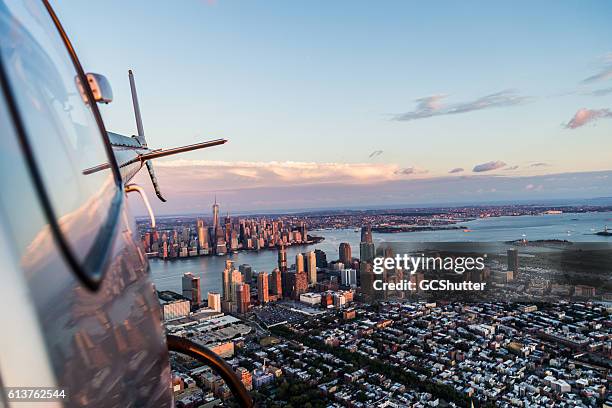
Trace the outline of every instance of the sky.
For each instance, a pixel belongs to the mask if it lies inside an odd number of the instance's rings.
[[[126,70],[134,70],[148,144],[155,147],[169,147],[222,137],[229,139],[227,145],[156,161],[156,172],[168,203],[153,203],[160,214],[207,211],[216,195],[224,210],[233,211],[433,203],[612,196],[608,177],[612,168],[612,23],[612,3],[606,1],[476,2],[339,1],[335,2],[237,1],[211,0],[87,2],[64,0],[52,2],[87,71],[102,73],[109,78],[116,99],[102,110],[107,129],[128,135],[136,133]],[[141,175],[139,182],[147,188],[150,183]]]

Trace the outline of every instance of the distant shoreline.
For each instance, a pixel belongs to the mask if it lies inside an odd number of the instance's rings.
[[[192,256],[178,257],[179,256],[170,258],[171,257],[164,258],[157,255],[152,255],[147,258],[152,259],[157,259],[161,261],[168,262],[199,258],[214,257],[225,257],[234,254],[242,252],[258,252],[263,251],[278,250],[281,246],[274,246],[272,247],[265,247],[258,249],[252,249],[242,248],[238,250],[234,251],[229,251],[226,253],[221,255],[213,254],[204,254]],[[309,236],[310,240],[306,242],[302,243],[295,243],[290,245],[286,245],[285,248],[294,247],[299,247],[313,245],[317,244],[325,240],[325,237],[319,236]]]
[[[537,200],[512,200],[469,202],[429,203],[413,204],[349,206],[314,208],[255,210],[247,210],[236,212],[235,216],[243,217],[298,216],[313,216],[366,213],[375,213],[393,211],[430,211],[469,208],[479,209],[509,207],[528,207],[546,209],[562,209],[564,213],[603,212],[612,211],[612,197],[594,197],[592,198],[582,198],[566,199],[556,198]],[[202,213],[192,213],[160,214],[156,216],[159,220],[176,218],[187,219],[194,219],[202,217]],[[149,215],[145,213],[134,216],[139,221],[145,221],[149,220]]]
[[[435,231],[437,231],[467,229],[467,227],[454,224],[448,224],[450,225],[430,226],[402,226],[398,227],[388,226],[372,227],[372,232],[387,234],[410,232]]]

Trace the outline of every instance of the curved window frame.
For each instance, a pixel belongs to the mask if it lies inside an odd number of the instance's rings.
[[[70,267],[88,289],[95,291],[100,287],[110,260],[115,233],[118,224],[124,197],[122,181],[116,160],[99,110],[90,87],[84,85],[85,92],[100,134],[112,171],[116,188],[105,221],[97,232],[95,239],[83,262],[79,261],[60,227],[39,168],[36,161],[27,131],[22,119],[22,115],[16,101],[0,55],[0,88],[4,91],[9,111],[15,126],[23,154],[28,166],[35,189],[55,240]],[[88,84],[86,76],[74,49],[59,20],[48,0],[41,0],[59,34],[72,62],[76,73],[83,84]]]

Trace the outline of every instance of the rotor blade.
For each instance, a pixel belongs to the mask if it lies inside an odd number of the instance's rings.
[[[137,94],[134,76],[132,71],[130,69],[128,72],[132,98],[135,116],[137,127],[138,136],[142,139],[144,145],[146,148],[146,140],[144,137],[144,132],[141,113],[140,110]]]
[[[209,141],[183,146],[174,148],[166,149],[159,149],[155,150],[139,155],[138,159],[139,158],[141,162],[153,159],[172,155],[189,151],[201,149],[215,146],[224,144],[228,141],[225,139],[217,139],[215,140]]]

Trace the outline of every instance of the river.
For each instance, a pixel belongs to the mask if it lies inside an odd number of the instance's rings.
[[[417,242],[494,242],[514,240],[525,238],[529,240],[556,239],[577,242],[612,242],[612,237],[597,236],[593,234],[603,229],[606,224],[612,226],[612,212],[598,212],[594,213],[571,213],[529,216],[510,216],[485,218],[463,223],[470,231],[454,230],[397,233],[391,234],[372,233],[374,242],[392,241]],[[181,276],[186,272],[191,272],[201,277],[202,291],[204,297],[208,291],[221,291],[221,277],[226,258],[232,259],[238,265],[245,263],[251,265],[254,271],[270,271],[277,266],[277,250],[263,250],[258,252],[246,251],[224,256],[211,256],[188,258],[166,261],[154,258],[150,260],[152,278],[158,290],[171,290],[181,293]],[[341,242],[347,242],[351,245],[354,257],[359,257],[359,248],[360,232],[352,229],[314,230],[310,234],[325,237],[325,240],[315,245],[287,247],[288,264],[293,264],[297,253],[320,249],[326,252],[328,261],[338,260],[338,247]]]

